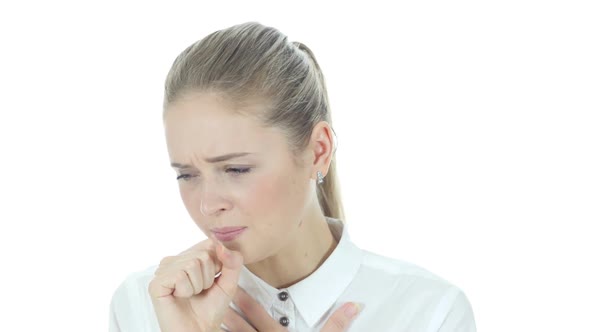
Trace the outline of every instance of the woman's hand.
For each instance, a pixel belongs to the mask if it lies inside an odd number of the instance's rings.
[[[235,295],[238,288],[239,275],[243,264],[243,256],[238,251],[231,251],[212,239],[206,239],[176,256],[170,256],[162,259],[153,279],[149,285],[149,292],[161,330],[163,332],[206,332],[221,331],[221,324],[227,311],[231,309],[229,305]],[[221,277],[213,278],[221,270]]]
[[[246,317],[247,321],[243,318],[235,311],[231,309],[227,311],[223,321],[224,325],[231,331],[252,332],[266,332],[287,331],[287,329],[274,320],[256,300],[239,286],[233,301],[240,309]],[[335,311],[322,328],[321,332],[342,332],[347,330],[353,319],[358,316],[358,311],[352,315],[347,315],[346,310],[350,305],[353,309],[355,304],[348,302]]]

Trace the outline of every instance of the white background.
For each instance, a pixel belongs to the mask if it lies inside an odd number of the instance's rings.
[[[183,207],[166,150],[161,118],[164,77],[178,53],[195,41],[216,30],[251,20],[280,28],[293,41],[302,41],[314,51],[326,77],[339,146],[336,157],[351,236],[360,247],[383,255],[415,263],[451,281],[465,291],[473,306],[479,331],[588,331],[590,306],[589,236],[590,208],[590,49],[590,13],[581,1],[463,1],[386,3],[366,1],[351,4],[308,2],[281,3],[168,1],[35,1],[0,5],[0,162],[0,244],[1,264],[0,329],[4,331],[106,331],[111,293],[128,274],[158,263],[163,256],[176,254],[204,238]]]

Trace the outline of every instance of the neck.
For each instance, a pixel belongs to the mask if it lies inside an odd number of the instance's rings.
[[[330,255],[336,247],[338,243],[332,234],[319,205],[310,215],[303,219],[292,241],[284,246],[277,254],[258,262],[246,265],[249,271],[256,275],[270,285],[278,289],[288,287],[304,279],[315,271]]]

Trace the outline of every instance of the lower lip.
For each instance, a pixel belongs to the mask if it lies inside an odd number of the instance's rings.
[[[225,233],[219,233],[213,232],[214,236],[220,241],[231,241],[235,239],[242,233],[247,229],[245,228],[231,232]]]

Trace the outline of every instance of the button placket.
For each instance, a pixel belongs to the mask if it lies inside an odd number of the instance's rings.
[[[282,317],[281,317],[279,321],[281,325],[286,327],[287,326],[289,325],[289,321],[288,317],[284,316]]]
[[[283,326],[288,327],[289,331],[294,331],[295,328],[294,323],[295,316],[294,304],[291,299],[287,291],[283,290],[276,294],[276,296],[273,307],[273,317],[277,322]]]
[[[278,296],[281,301],[286,301],[288,298],[289,297],[287,292],[285,291],[283,291],[279,293]]]

